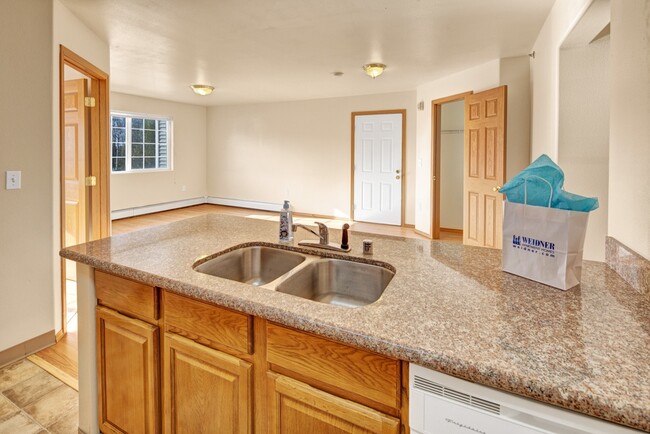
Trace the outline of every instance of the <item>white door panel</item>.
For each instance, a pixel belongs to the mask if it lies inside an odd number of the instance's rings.
[[[387,224],[401,225],[402,205],[402,114],[364,115],[355,116],[354,165],[354,219],[358,221]]]

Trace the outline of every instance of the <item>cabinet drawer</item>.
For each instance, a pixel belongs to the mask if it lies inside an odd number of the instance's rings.
[[[163,297],[164,322],[166,329],[207,346],[217,349],[237,354],[252,354],[252,316],[236,312],[175,294],[165,290]]]
[[[306,333],[273,324],[267,324],[267,359],[274,369],[279,367],[300,375],[302,381],[312,382],[308,379],[316,379],[315,385],[319,387],[325,384],[394,409],[400,408],[400,364],[398,360],[391,359],[371,352],[355,348]]]
[[[270,434],[334,433],[365,434],[399,434],[401,421],[354,402],[334,396],[287,377],[268,373],[270,418],[268,426]]]
[[[156,288],[124,278],[119,277],[95,270],[95,278],[96,296],[99,302],[99,304],[110,307],[120,312],[131,314],[139,318],[155,322],[159,319],[159,305]]]

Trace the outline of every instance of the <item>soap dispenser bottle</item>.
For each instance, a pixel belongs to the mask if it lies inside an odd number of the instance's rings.
[[[293,231],[292,210],[291,212],[289,201],[285,199],[283,207],[280,213],[279,240],[281,242],[291,242],[293,239]]]

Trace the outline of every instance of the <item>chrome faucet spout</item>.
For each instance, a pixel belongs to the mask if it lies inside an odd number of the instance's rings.
[[[292,228],[294,233],[296,232],[298,228],[301,228],[309,232],[318,237],[322,240],[321,235],[313,230],[307,226],[302,224],[293,224]],[[319,230],[320,232],[320,227]]]
[[[318,241],[314,240],[304,240],[299,242],[298,245],[313,247],[317,247],[325,249],[345,252],[349,252],[350,248],[347,242],[347,232],[349,225],[344,225],[343,230],[343,241],[340,245],[329,242],[329,231],[327,226],[323,223],[319,222],[315,222],[318,226],[318,233],[303,224],[293,224],[292,228],[294,233],[296,232],[299,227],[313,234],[318,237]]]

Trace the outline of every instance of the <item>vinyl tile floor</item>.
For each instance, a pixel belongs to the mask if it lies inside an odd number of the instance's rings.
[[[0,369],[0,434],[78,434],[78,393],[73,389],[27,359],[24,359]]]

